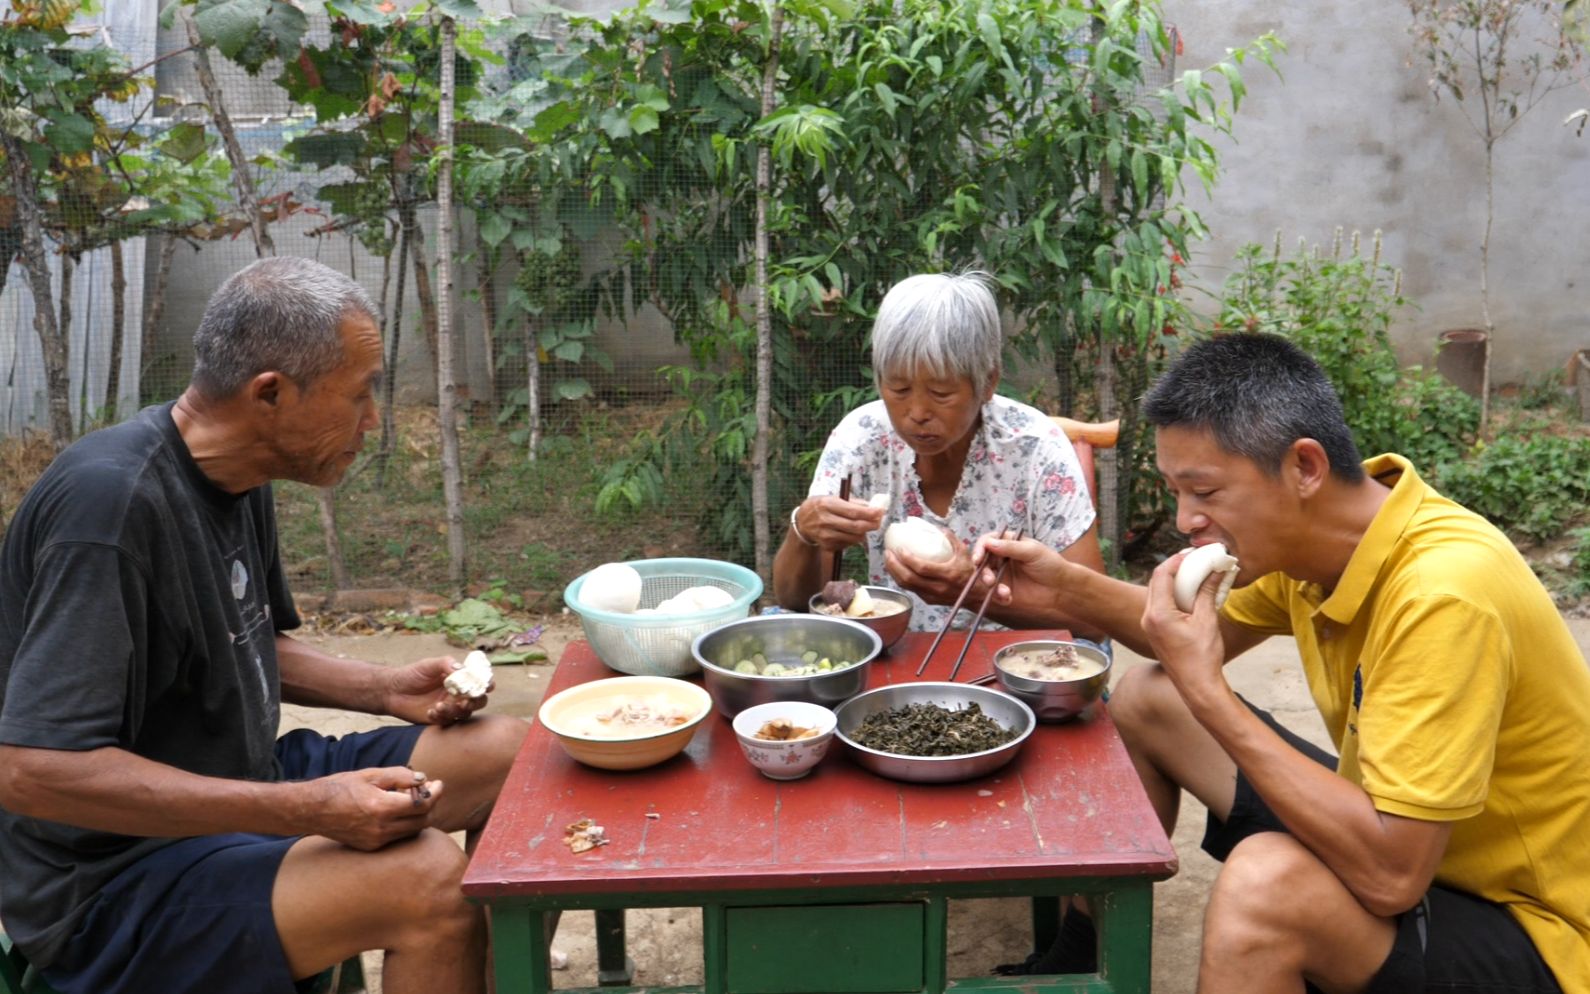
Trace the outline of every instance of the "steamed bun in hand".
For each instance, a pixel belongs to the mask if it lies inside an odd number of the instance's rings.
[[[944,561],[953,558],[954,549],[947,535],[939,528],[919,517],[914,516],[889,525],[884,533],[884,546],[887,551],[908,551],[918,557],[932,561]]]

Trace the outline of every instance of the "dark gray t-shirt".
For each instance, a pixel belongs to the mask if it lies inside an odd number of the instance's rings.
[[[201,775],[267,781],[280,776],[273,751],[281,709],[275,635],[300,623],[281,572],[270,487],[233,496],[217,488],[201,473],[176,428],[168,404],[146,409],[126,423],[86,435],[55,460],[21,502],[0,548],[0,744],[72,751],[114,747]],[[37,965],[49,965],[102,886],[129,865],[171,840],[117,835],[19,816],[0,807],[0,919],[17,944]]]

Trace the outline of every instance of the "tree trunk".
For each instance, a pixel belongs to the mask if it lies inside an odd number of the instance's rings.
[[[320,488],[317,495],[318,514],[323,533],[326,537],[329,569],[333,590],[344,590],[350,588],[352,583],[340,545],[340,534],[337,523],[335,509],[334,488]]]
[[[197,26],[191,15],[184,11],[183,18],[189,40],[194,53],[196,73],[205,93],[212,119],[222,137],[241,208],[250,222],[258,257],[274,256],[275,252],[273,243],[260,212],[249,162],[242,149],[224,103],[222,92],[208,59],[208,49],[202,42]]]
[[[144,380],[147,376],[155,356],[155,343],[164,308],[166,292],[178,242],[174,235],[164,233],[161,237],[154,289],[145,309],[140,352],[140,393]]]
[[[77,257],[66,245],[60,255],[61,267],[60,300],[58,306],[58,332],[62,341],[69,348],[71,337],[72,312],[71,305]],[[84,365],[79,377],[79,424],[75,430],[80,433],[89,421],[89,402],[87,394],[87,367],[88,349],[84,347]]]
[[[1136,449],[1140,420],[1140,399],[1147,387],[1150,376],[1149,350],[1141,348],[1133,353],[1131,361],[1125,368],[1123,381],[1118,383],[1117,393],[1119,426],[1116,446],[1108,453],[1115,486],[1116,524],[1120,538],[1112,558],[1107,561],[1116,566],[1125,553],[1126,541],[1132,525],[1133,499],[1138,483]],[[1117,371],[1123,371],[1118,362]]]
[[[541,365],[539,357],[539,343],[537,338],[534,319],[527,318],[525,325],[525,345],[527,361],[527,408],[528,446],[527,459],[532,464],[536,461],[542,434],[542,427],[539,414],[541,386]]]
[[[382,428],[380,447],[377,458],[376,487],[383,491],[388,466],[396,445],[396,435],[394,406],[395,387],[404,305],[408,257],[411,250],[410,229],[400,221],[398,240],[398,259],[396,269],[396,287],[391,309],[391,336],[387,344],[387,354],[383,384],[383,401],[381,406]]]
[[[455,94],[455,23],[451,17],[443,17],[441,25],[441,70],[438,133],[438,230],[437,363],[439,416],[445,508],[448,528],[448,541],[451,582],[458,596],[463,596],[466,574],[466,548],[463,527],[463,500],[457,417],[457,387],[454,379],[451,312],[454,288],[452,257],[453,235],[452,203],[453,141],[453,117]]]
[[[425,259],[423,231],[417,220],[417,212],[413,201],[404,201],[398,208],[401,221],[412,239],[411,254],[416,286],[416,291],[421,311],[422,327],[432,363],[432,373],[436,374],[439,355],[437,306],[433,292],[429,269]]]
[[[1098,492],[1095,496],[1098,513],[1099,537],[1105,540],[1105,562],[1109,569],[1119,564],[1121,525],[1117,453],[1113,448],[1095,449],[1095,479]],[[1100,350],[1095,378],[1097,403],[1099,408],[1098,420],[1107,421],[1117,417],[1120,406],[1117,393],[1118,373],[1115,348],[1105,345]]]
[[[0,297],[4,294],[8,281],[10,264],[11,260],[16,257],[20,249],[21,241],[21,232],[13,217],[10,225],[0,225]]]
[[[1486,204],[1486,216],[1481,248],[1481,264],[1480,283],[1482,308],[1486,337],[1483,346],[1481,388],[1480,392],[1481,406],[1479,425],[1479,437],[1487,437],[1490,406],[1491,363],[1495,330],[1489,305],[1489,252],[1494,216],[1494,141],[1488,139],[1485,146]]]
[[[498,407],[498,399],[495,339],[497,328],[496,290],[495,273],[500,260],[499,252],[485,245],[479,237],[477,227],[476,240],[480,262],[478,285],[482,309],[483,325],[482,346],[490,393],[488,401],[494,414]]]
[[[38,203],[36,179],[22,141],[0,128],[0,145],[5,151],[21,235],[20,251],[34,301],[34,327],[40,339],[45,366],[49,416],[53,441],[57,450],[64,449],[74,436],[70,411],[69,342],[61,332],[57,320],[44,239],[43,217]]]
[[[1118,564],[1122,534],[1121,506],[1125,499],[1120,491],[1119,452],[1112,450],[1104,450],[1095,454],[1096,484],[1100,492],[1097,496],[1099,536],[1104,546],[1106,568],[1112,568]],[[1120,403],[1118,393],[1117,343],[1101,333],[1098,337],[1098,352],[1095,391],[1100,420],[1108,420],[1116,416]],[[1104,218],[1114,216],[1118,204],[1114,173],[1105,165],[1099,172],[1099,197]],[[1095,23],[1093,30],[1096,43],[1101,33],[1101,24]]]
[[[119,396],[123,364],[122,357],[125,334],[125,307],[126,289],[125,266],[121,240],[113,240],[109,246],[112,268],[112,329],[109,353],[109,366],[105,397],[105,410],[111,422],[119,421]]]
[[[770,142],[765,139],[758,146],[756,184],[755,276],[758,303],[755,406],[756,428],[752,452],[752,488],[755,562],[757,570],[767,582],[771,582],[771,568],[768,483],[771,421],[772,365],[773,350],[768,272],[768,213],[771,187]],[[772,5],[767,59],[761,88],[761,117],[765,120],[773,111],[783,23],[783,7],[777,1]]]
[[[1076,337],[1072,316],[1064,315],[1058,319],[1059,329],[1055,337],[1053,367],[1057,388],[1057,414],[1064,416],[1074,416],[1076,401],[1075,373],[1074,364],[1076,360]]]

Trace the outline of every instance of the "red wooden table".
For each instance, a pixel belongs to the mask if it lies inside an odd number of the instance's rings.
[[[994,990],[1149,993],[1153,882],[1175,873],[1176,857],[1142,790],[1104,704],[1073,723],[1039,726],[1015,759],[996,774],[957,784],[917,785],[880,778],[851,763],[837,740],[823,762],[804,779],[779,783],[763,777],[743,758],[728,719],[710,715],[683,754],[655,768],[622,773],[587,768],[572,761],[552,735],[538,725],[527,738],[465,874],[464,893],[491,908],[498,994],[550,990],[548,936],[561,910],[642,907],[702,907],[705,985],[680,990],[741,994]],[[1076,893],[1089,893],[1100,935],[1099,972],[1087,976],[948,979],[945,974],[946,900],[955,898],[1027,895],[1046,899]],[[912,633],[872,665],[868,687],[911,681],[932,633]],[[549,695],[574,684],[613,675],[583,641],[568,645],[548,687]],[[959,675],[965,681],[990,671],[992,651],[1012,641],[1061,633],[991,632],[977,634]],[[585,817],[602,826],[611,843],[576,855],[563,843],[564,827]],[[963,636],[951,633],[922,680],[945,680]]]

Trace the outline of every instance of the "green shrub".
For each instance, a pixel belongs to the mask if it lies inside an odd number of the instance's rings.
[[[1251,242],[1237,253],[1238,270],[1225,283],[1218,326],[1226,329],[1276,333],[1292,339],[1320,363],[1342,400],[1347,421],[1364,456],[1391,451],[1404,455],[1422,469],[1461,458],[1478,427],[1479,403],[1433,374],[1417,367],[1402,368],[1390,343],[1389,330],[1395,311],[1407,303],[1400,293],[1400,275],[1380,262],[1379,232],[1369,259],[1359,253],[1358,236],[1354,234],[1350,254],[1342,258],[1340,229],[1330,255],[1301,246],[1294,257],[1282,257],[1279,238],[1270,252]]]
[[[1590,506],[1590,437],[1534,433],[1505,436],[1477,447],[1470,458],[1445,464],[1438,468],[1435,481],[1441,492],[1484,516],[1505,530],[1539,541],[1559,534]],[[1581,537],[1580,555],[1590,556]]]
[[[1582,527],[1570,533],[1576,542],[1571,561],[1571,565],[1574,575],[1569,589],[1577,596],[1590,596],[1590,527]]]

